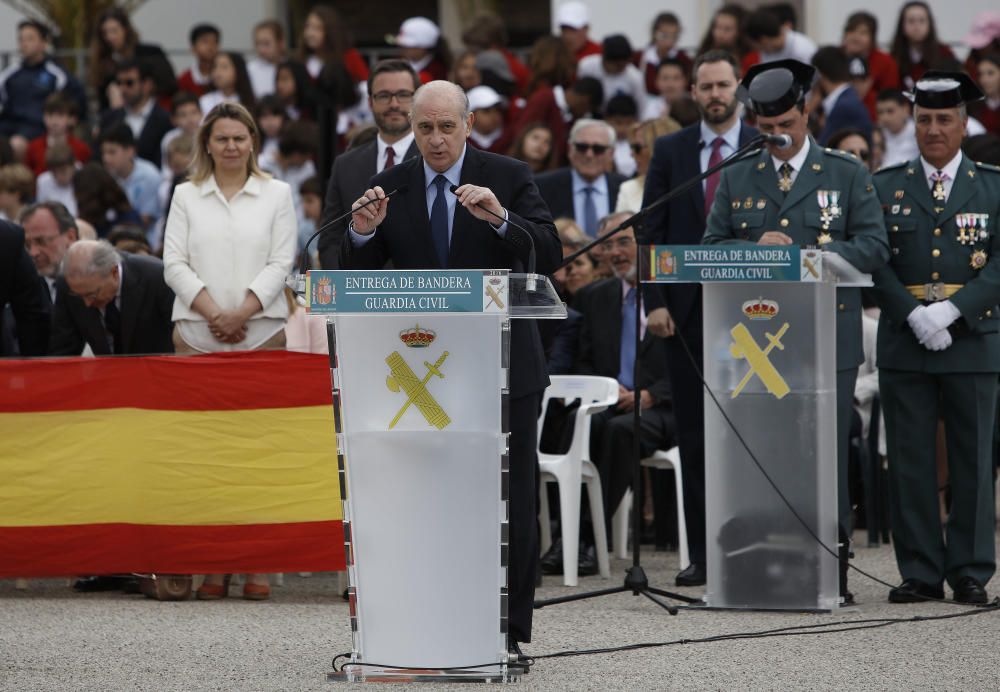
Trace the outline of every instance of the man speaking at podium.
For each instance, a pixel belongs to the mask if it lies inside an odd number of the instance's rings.
[[[415,94],[410,117],[420,155],[373,177],[370,189],[352,205],[352,222],[341,249],[344,269],[380,269],[391,259],[396,269],[506,269],[525,272],[532,247],[536,254],[536,273],[553,273],[561,257],[561,246],[549,212],[525,163],[466,146],[474,118],[463,90],[452,82],[434,81],[422,86]],[[538,553],[536,494],[536,424],[542,392],[548,384],[541,341],[534,321],[512,320],[510,356],[510,561],[508,566],[510,647],[519,654],[517,643],[530,641],[534,583]]]
[[[759,155],[742,161],[723,171],[707,224],[704,243],[740,242],[773,245],[819,246],[840,256],[863,273],[872,273],[887,263],[889,252],[880,204],[867,170],[852,156],[819,146],[807,131],[809,113],[804,98],[812,83],[815,68],[792,59],[764,63],[749,69],[737,95],[757,117],[758,130],[767,135],[788,135],[792,142],[783,148],[770,144]],[[837,289],[836,353],[837,381],[838,512],[840,535],[840,592],[846,603],[854,601],[847,589],[847,560],[849,549],[851,508],[847,479],[849,436],[855,382],[859,365],[863,362],[860,288]]]

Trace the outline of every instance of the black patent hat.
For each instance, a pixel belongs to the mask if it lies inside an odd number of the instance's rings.
[[[812,86],[815,71],[814,67],[793,59],[785,59],[755,65],[748,70],[737,90],[737,97],[750,111],[760,116],[770,117],[783,114],[800,102]]]
[[[913,92],[905,94],[910,100],[920,107],[932,109],[954,108],[964,104],[977,101],[985,98],[985,94],[969,75],[963,72],[949,72],[932,70],[925,73],[916,84]]]

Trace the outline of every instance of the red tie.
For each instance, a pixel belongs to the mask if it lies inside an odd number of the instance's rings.
[[[721,172],[715,172],[707,178],[705,192],[705,216],[708,217],[714,200],[720,177]],[[714,166],[722,161],[721,148],[725,140],[721,137],[716,137],[712,143],[712,149],[708,163],[708,169]]]
[[[394,148],[390,146],[386,148],[386,156],[385,165],[383,170],[390,169],[394,164]]]

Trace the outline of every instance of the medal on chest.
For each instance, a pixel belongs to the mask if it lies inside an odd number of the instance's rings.
[[[955,217],[955,222],[958,229],[958,233],[956,240],[962,245],[973,245],[977,242],[982,242],[987,240],[989,236],[988,230],[989,214],[973,213],[958,213]]]
[[[826,244],[833,241],[832,235],[829,232],[830,226],[833,221],[841,216],[842,212],[841,208],[839,204],[840,191],[834,190],[817,190],[817,200],[820,210],[820,216],[822,227],[822,231],[818,236],[817,240],[818,244]]]

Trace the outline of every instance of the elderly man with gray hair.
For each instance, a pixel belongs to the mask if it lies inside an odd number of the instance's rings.
[[[571,166],[540,174],[536,178],[536,183],[554,218],[571,217],[591,238],[596,237],[599,220],[615,210],[620,185],[626,179],[619,174],[611,171],[616,138],[614,129],[604,121],[582,118],[575,122],[570,132],[569,158]]]
[[[71,245],[64,255],[61,274],[56,283],[56,294],[49,348],[50,355],[79,355],[87,343],[95,355],[173,353],[171,313],[175,294],[164,282],[162,262],[156,258],[117,252],[107,241],[81,240]]]

